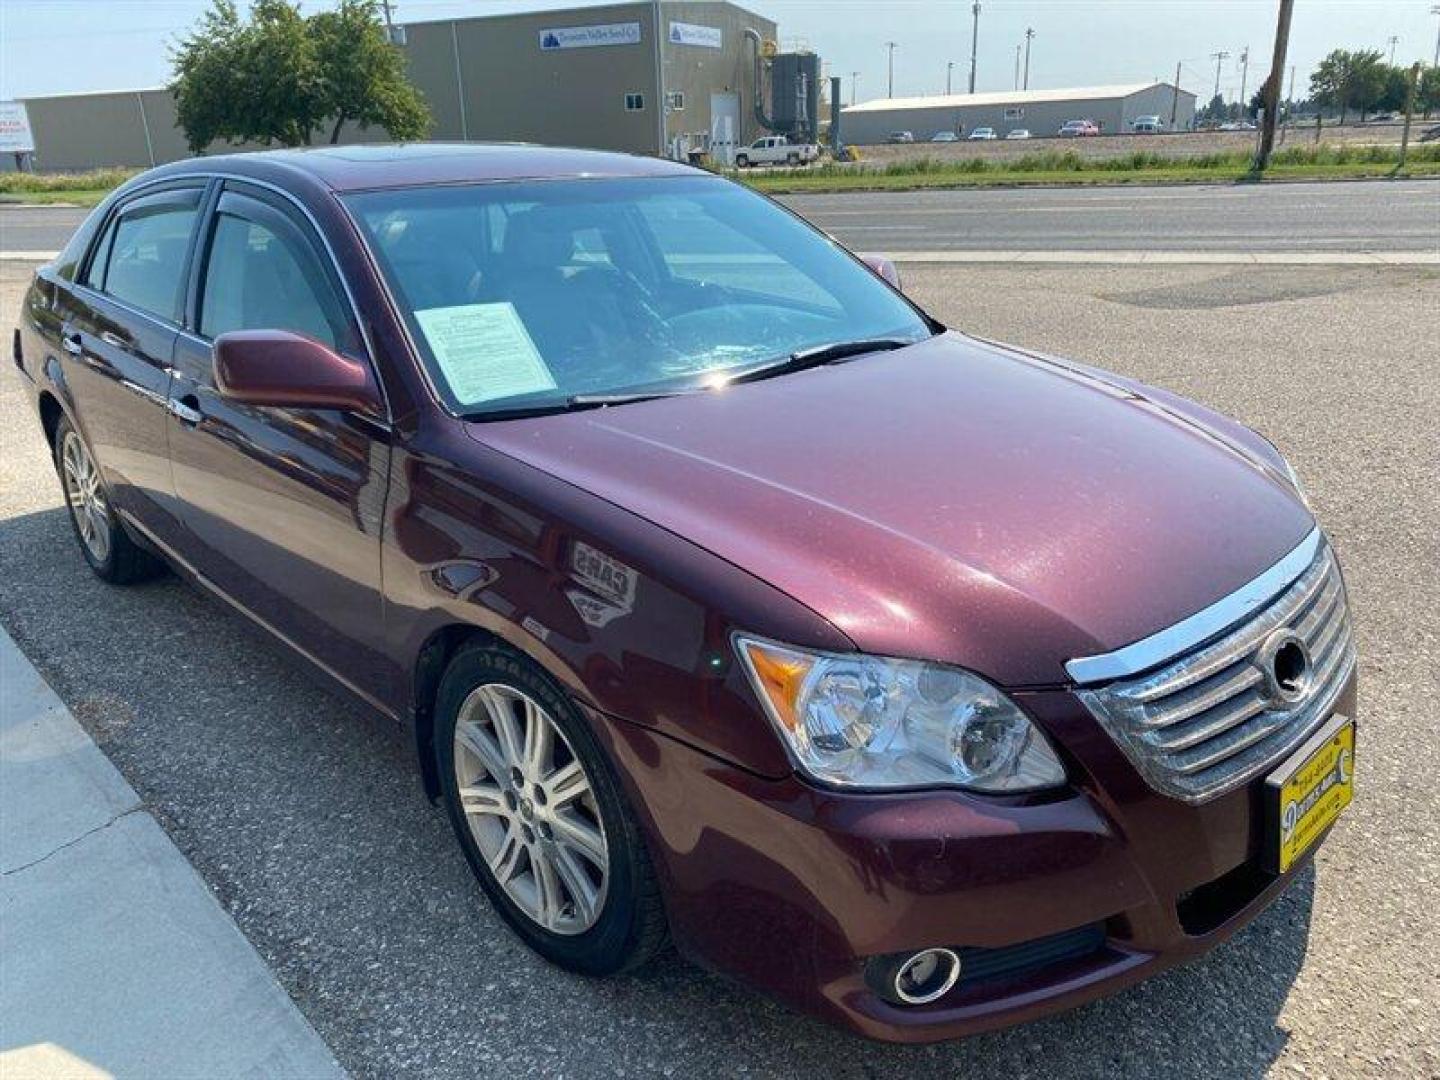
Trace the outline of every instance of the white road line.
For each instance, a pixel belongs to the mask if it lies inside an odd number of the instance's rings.
[[[29,250],[0,250],[0,261],[46,262],[58,256],[59,251]]]

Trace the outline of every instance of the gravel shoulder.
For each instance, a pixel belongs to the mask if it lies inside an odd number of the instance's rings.
[[[1422,268],[904,266],[909,291],[938,316],[966,330],[1106,366],[1169,387],[1236,415],[1276,440],[1301,472],[1347,570],[1359,639],[1362,719],[1357,798],[1312,870],[1237,939],[1196,963],[1076,1012],[959,1043],[913,1049],[869,1044],[822,1026],[673,958],[638,976],[598,983],[562,974],[523,949],[486,905],[442,819],[422,798],[405,734],[313,681],[302,663],[217,602],[174,580],[118,591],[92,578],[75,549],[39,433],[12,368],[0,375],[0,621],[125,776],[350,1072],[359,1077],[516,1075],[1051,1076],[1435,1075],[1440,1072],[1440,806],[1433,779],[1440,757],[1432,704],[1440,694],[1440,496],[1440,273]],[[7,340],[28,268],[0,263],[0,303]]]

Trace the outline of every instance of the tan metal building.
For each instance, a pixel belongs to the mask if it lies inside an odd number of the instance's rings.
[[[611,5],[405,24],[399,30],[411,77],[431,105],[433,139],[524,141],[677,156],[692,148],[714,149],[721,158],[761,133],[754,117],[753,46],[745,31],[753,29],[762,41],[776,41],[776,23],[724,0],[639,0]],[[189,156],[185,138],[175,123],[175,103],[166,88],[24,98],[36,143],[35,166],[46,171],[157,164]],[[385,141],[385,132],[345,126],[340,142]],[[220,143],[211,152],[237,149]]]
[[[964,136],[978,127],[992,127],[1002,139],[1012,129],[1026,129],[1035,137],[1053,137],[1068,119],[1090,119],[1098,124],[1103,134],[1127,133],[1136,119],[1143,116],[1159,116],[1167,129],[1178,130],[1188,129],[1194,117],[1196,96],[1165,82],[1155,82],[1065,89],[991,92],[871,100],[842,109],[842,128],[848,143],[863,144],[885,143],[892,132],[910,131],[918,142],[931,139],[936,133],[950,131]]]

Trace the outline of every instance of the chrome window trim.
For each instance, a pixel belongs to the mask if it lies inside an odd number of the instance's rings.
[[[1198,612],[1163,630],[1111,652],[1072,659],[1066,663],[1066,671],[1079,686],[1088,686],[1137,674],[1160,665],[1186,652],[1222,631],[1241,621],[1276,597],[1305,572],[1314,560],[1325,538],[1318,525],[1292,550],[1267,570],[1245,585]]]
[[[375,419],[390,429],[394,421],[394,412],[375,360],[377,354],[369,323],[363,318],[353,291],[326,233],[308,207],[292,193],[272,182],[251,176],[220,171],[206,170],[180,173],[140,182],[117,197],[116,206],[149,188],[195,179],[207,182],[212,180],[231,181],[263,188],[279,196],[301,213],[319,240],[333,271],[343,290],[361,338],[362,360],[369,366],[385,405],[385,416]],[[192,340],[208,346],[213,343],[197,333],[197,329],[167,320],[161,320],[166,327],[172,328]],[[205,201],[202,197],[202,220],[199,224],[202,230],[207,228],[214,213],[213,207],[209,216],[204,216]],[[91,247],[104,230],[104,224],[91,239]],[[348,220],[351,220],[342,200],[336,200]],[[106,294],[88,290],[107,300],[115,301]],[[191,270],[192,276],[201,273],[198,263]],[[106,221],[110,218],[113,209],[107,210]],[[368,250],[362,242],[362,248],[368,256]],[[121,304],[129,310],[137,310],[127,305]]]

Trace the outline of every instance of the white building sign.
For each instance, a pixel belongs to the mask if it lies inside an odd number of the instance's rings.
[[[539,34],[540,49],[544,51],[605,46],[632,45],[641,43],[641,24],[636,22],[613,24],[600,24],[575,27],[542,29]]]
[[[702,25],[684,23],[672,21],[669,25],[669,41],[673,44],[696,46],[714,49],[723,49],[723,35],[721,29]]]
[[[0,102],[0,152],[11,153],[29,153],[35,151],[34,142],[26,108],[23,102],[15,101]]]

